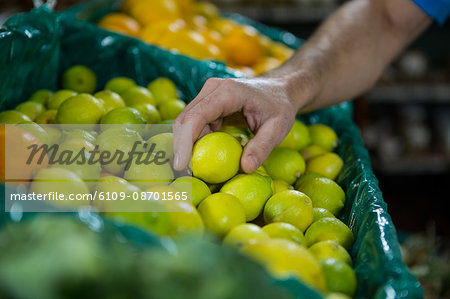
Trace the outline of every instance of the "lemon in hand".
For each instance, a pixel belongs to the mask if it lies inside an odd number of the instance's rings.
[[[233,195],[240,200],[244,208],[246,215],[246,221],[253,221],[261,212],[266,202],[272,194],[271,179],[270,177],[261,175],[257,173],[253,173],[251,174],[239,174],[224,184],[220,191],[226,193]]]
[[[331,258],[337,259],[351,266],[352,265],[352,261],[351,257],[347,251],[342,246],[337,243],[333,241],[322,241],[312,245],[308,250],[319,260],[323,260]]]
[[[357,287],[357,281],[356,276],[353,269],[347,264],[339,260],[335,259],[328,259],[322,260],[320,262],[325,278],[328,291],[332,292],[341,293],[353,297],[356,291]]]
[[[286,239],[297,243],[305,246],[306,242],[305,238],[303,234],[299,229],[292,225],[288,223],[280,222],[276,222],[265,225],[261,229],[271,238],[275,238]]]
[[[230,230],[223,240],[223,244],[231,246],[239,247],[246,243],[251,242],[258,240],[265,239],[269,239],[269,236],[257,225],[250,223],[244,223],[246,224],[241,224],[234,227]]]
[[[296,151],[292,149],[286,148],[276,147],[271,153],[268,158],[263,164],[267,172],[273,179],[277,179],[285,181],[289,184],[293,184],[300,176],[305,170],[305,164],[304,160],[300,154]]]
[[[209,196],[200,203],[198,210],[208,231],[220,236],[224,236],[235,226],[245,223],[245,211],[240,201],[235,197],[229,194],[218,192],[220,193],[215,193]]]
[[[332,180],[324,177],[312,177],[312,178],[303,180],[299,180],[296,185],[296,189],[304,193],[310,197],[315,208],[322,208],[326,209],[336,216],[340,213],[344,206],[345,200],[345,194],[341,187],[336,183]]]
[[[224,182],[231,178],[238,172],[240,164],[240,160],[242,152],[242,147],[236,139],[227,133],[219,132],[214,132],[204,136],[196,142],[193,148],[192,163],[192,167],[193,175],[201,179],[207,183],[216,184]]]
[[[312,172],[320,174],[333,180],[335,180],[341,171],[343,167],[343,161],[337,154],[329,152],[330,153],[325,153],[321,155],[314,157],[307,161],[306,172]]]
[[[313,209],[311,199],[301,192],[294,190],[287,190],[275,194],[268,200],[264,208],[264,219],[266,223],[279,222],[284,222],[292,224],[303,232],[309,227],[313,219]]]
[[[336,218],[322,218],[312,224],[308,229],[305,234],[306,241],[308,246],[311,246],[316,243],[322,241],[330,240],[335,242],[344,247],[348,251],[351,249],[354,241],[354,237],[351,231],[343,222]]]
[[[310,125],[308,128],[311,139],[313,144],[317,145],[323,148],[327,151],[333,151],[336,147],[338,143],[338,137],[332,128],[323,124],[313,124],[315,125]]]
[[[287,136],[284,139],[279,146],[280,147],[284,147],[293,149],[298,151],[301,150],[307,146],[311,143],[311,140],[307,126],[300,121],[299,120],[295,120],[294,124]]]
[[[244,244],[241,248],[242,252],[250,257],[263,264],[268,271],[276,278],[282,279],[290,277],[294,277],[308,284],[321,290],[325,290],[325,277],[318,262],[308,250],[294,242],[282,239],[270,239],[266,240],[260,240]]]

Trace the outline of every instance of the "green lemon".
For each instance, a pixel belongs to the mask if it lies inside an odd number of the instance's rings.
[[[141,113],[137,110],[133,108],[129,107],[119,107],[111,110],[103,116],[101,120],[101,124],[107,126],[102,126],[102,130],[104,127],[108,128],[110,124],[122,124],[129,128],[139,132],[143,132],[145,128],[144,123],[145,125],[145,120]]]
[[[313,219],[313,209],[311,199],[306,195],[301,192],[294,190],[286,190],[275,194],[268,200],[264,208],[264,218],[266,223],[279,222],[285,222],[293,225],[303,232],[309,227]]]
[[[321,260],[320,262],[325,278],[328,291],[338,293],[342,293],[351,297],[355,295],[357,287],[357,281],[356,276],[353,269],[347,264],[337,259],[331,259]]]
[[[89,94],[93,93],[96,89],[97,82],[97,78],[95,74],[92,70],[85,66],[81,65],[76,65],[71,67],[65,71],[62,77],[62,88],[67,89],[73,90],[80,93],[89,93]]]
[[[51,146],[49,143],[51,139],[49,135],[46,130],[45,130],[39,125],[33,122],[29,121],[24,121],[17,124],[21,129],[22,129],[29,132],[40,140],[42,144],[47,144]]]
[[[22,103],[15,107],[15,110],[21,112],[26,115],[33,121],[35,120],[37,116],[41,114],[45,109],[44,105],[36,102],[31,102],[30,101]]]
[[[150,104],[146,103],[139,103],[129,106],[139,111],[142,115],[148,124],[156,124],[160,122],[161,120],[161,116],[159,112],[156,108],[156,107]]]
[[[207,183],[214,184],[225,182],[239,172],[240,160],[242,152],[242,147],[236,139],[227,133],[219,132],[214,132],[204,136],[196,142],[193,148],[192,163],[192,167],[193,175],[201,179]]]
[[[126,106],[122,98],[119,94],[109,90],[104,90],[98,92],[94,94],[95,97],[103,102],[104,107],[106,113],[116,108],[122,107]]]
[[[347,251],[351,250],[354,241],[354,237],[351,231],[343,222],[336,218],[323,218],[311,224],[305,234],[306,241],[308,246],[311,246],[317,242],[330,240],[335,242],[344,247]]]
[[[78,94],[76,92],[72,90],[62,89],[52,94],[48,99],[47,106],[49,110],[56,109],[58,109],[61,104],[66,100]]]
[[[301,155],[296,151],[292,149],[286,148],[282,148],[276,147],[271,153],[268,158],[263,164],[268,174],[274,179],[283,180],[289,184],[294,184],[295,182],[305,170],[305,162]]]
[[[289,184],[282,180],[273,180],[272,183],[273,192],[274,194],[285,190],[292,190],[294,189],[292,185]]]
[[[250,257],[263,264],[268,271],[275,277],[279,279],[285,279],[289,277],[294,277],[311,286],[320,290],[326,290],[325,277],[318,262],[314,257],[307,249],[294,242],[283,239],[265,239],[263,240],[256,240],[253,242],[245,243],[241,248],[242,252]]]
[[[133,80],[129,78],[123,77],[116,77],[111,79],[107,82],[105,86],[105,90],[109,90],[119,94],[123,93],[130,88],[136,86],[136,82]]]
[[[149,150],[153,147],[153,153],[157,154],[164,158],[168,159],[172,163],[174,155],[173,150],[174,137],[173,133],[162,133],[153,136],[146,141],[147,145],[147,150]]]
[[[36,117],[35,122],[39,124],[53,124],[55,120],[57,114],[57,110],[53,109],[51,110],[47,110],[42,113],[38,116]]]
[[[279,146],[280,147],[284,147],[293,149],[297,151],[301,150],[307,146],[311,143],[311,140],[307,126],[299,120],[295,120],[293,126],[288,134],[284,139]]]
[[[308,181],[313,178],[323,178],[324,176],[320,174],[312,172],[308,173],[306,173],[301,176],[297,181],[295,185],[295,189],[298,189],[298,185],[299,186],[302,184],[306,184],[306,181]]]
[[[317,145],[323,148],[327,151],[333,151],[336,147],[338,143],[338,137],[335,132],[332,128],[323,124],[316,124],[308,126],[309,133],[313,144]]]
[[[49,98],[53,93],[53,92],[47,89],[40,89],[33,93],[27,101],[34,102],[44,105],[45,108],[46,106]]]
[[[156,103],[153,97],[153,96],[149,90],[143,87],[137,86],[133,86],[124,91],[121,95],[126,105],[129,106],[136,104],[143,103],[154,105],[156,105]]]
[[[313,222],[314,222],[322,218],[331,218],[335,217],[331,212],[326,209],[322,208],[313,208]]]
[[[257,217],[261,212],[267,200],[272,196],[271,179],[270,177],[261,175],[257,173],[253,173],[251,174],[239,174],[234,177],[224,184],[220,191],[226,193],[233,195],[241,201],[245,211],[247,221],[251,221]]]
[[[148,164],[142,163],[138,163],[137,158],[133,159],[128,169],[125,169],[124,176],[126,180],[142,189],[146,189],[154,186],[161,185],[168,185],[172,182],[174,178],[174,174],[169,161],[162,163],[152,163]]]
[[[185,176],[175,179],[171,185],[181,191],[184,191],[188,193],[188,197],[191,199],[194,206],[198,206],[203,200],[211,194],[211,192],[207,184],[201,180],[197,178],[189,176]]]
[[[341,187],[336,183],[332,180],[327,178],[321,177],[317,177],[302,181],[296,184],[296,188],[310,197],[313,203],[314,207],[326,209],[336,216],[340,214],[344,206],[345,200],[345,194]]]
[[[317,145],[313,144],[310,145],[304,148],[300,151],[300,153],[305,160],[306,161],[307,161],[312,158],[325,153],[327,152],[325,149]]]
[[[239,199],[229,194],[219,192],[211,195],[204,199],[199,205],[198,210],[203,220],[207,230],[217,235],[222,236],[226,235],[234,226],[245,223],[245,211]]]
[[[276,222],[265,225],[261,229],[271,238],[277,238],[286,239],[297,243],[305,246],[306,243],[304,235],[299,229],[292,225],[288,223],[280,222]]]
[[[86,93],[81,93],[70,98],[66,100],[59,106],[57,114],[55,120],[56,123],[63,124],[97,124],[105,113],[103,105],[100,101],[91,95]]]
[[[314,244],[308,249],[318,260],[322,260],[332,258],[334,258],[346,263],[351,266],[352,264],[352,260],[350,254],[346,251],[344,247],[333,241],[322,241]]]
[[[149,89],[154,96],[157,105],[159,105],[164,102],[171,99],[177,98],[177,90],[176,86],[170,79],[163,77],[159,77],[148,84],[147,88]]]
[[[24,121],[31,121],[31,119],[26,115],[21,112],[13,110],[5,110],[7,111],[0,112],[0,125],[1,123],[10,124],[16,124],[20,123]]]
[[[223,244],[230,246],[239,247],[246,243],[250,242],[254,242],[255,240],[268,239],[269,237],[259,226],[251,223],[244,223],[246,224],[241,224],[234,227],[230,230],[223,240]]]
[[[182,101],[178,99],[173,99],[166,101],[159,104],[158,108],[162,119],[165,120],[172,120],[176,119],[186,106],[186,104]]]

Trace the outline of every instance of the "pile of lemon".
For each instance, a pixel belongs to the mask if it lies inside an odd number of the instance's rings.
[[[199,59],[209,59],[223,61],[229,66],[245,73],[250,76],[262,73],[275,68],[292,56],[293,50],[280,43],[274,41],[256,31],[253,27],[239,24],[229,19],[221,17],[219,10],[213,4],[206,2],[196,2],[189,0],[125,0],[122,5],[121,12],[106,14],[98,23],[99,27],[140,38],[149,43]]]

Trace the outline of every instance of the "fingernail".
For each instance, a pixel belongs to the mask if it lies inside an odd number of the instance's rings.
[[[174,158],[174,167],[177,171],[178,169],[179,171],[180,167],[181,162],[178,154],[176,154]]]

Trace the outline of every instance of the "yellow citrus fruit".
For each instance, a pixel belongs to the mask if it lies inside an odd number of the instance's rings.
[[[286,190],[275,194],[268,200],[264,208],[264,218],[266,223],[279,222],[284,222],[292,224],[303,232],[309,227],[313,219],[313,209],[311,199],[303,193],[295,190]]]
[[[332,180],[324,177],[316,177],[308,180],[299,181],[296,185],[296,189],[304,193],[310,197],[312,201],[314,207],[322,208],[326,209],[336,216],[341,212],[344,206],[345,202],[345,194],[341,187],[336,183]]]
[[[310,125],[308,128],[311,139],[313,144],[317,145],[323,148],[327,151],[333,151],[336,147],[338,143],[338,137],[332,128],[323,124],[313,124],[315,125]]]
[[[129,78],[125,77],[117,77],[110,79],[106,84],[104,89],[112,91],[121,95],[130,88],[136,86],[136,82],[133,80]]]
[[[322,218],[331,218],[335,217],[331,212],[326,209],[322,208],[313,208],[313,222],[314,222]]]
[[[280,147],[284,147],[293,149],[298,151],[301,150],[307,146],[311,143],[311,138],[310,138],[307,126],[301,122],[297,120],[295,120],[294,124],[287,136],[284,139],[279,146]]]
[[[209,231],[220,236],[224,236],[235,226],[245,223],[245,211],[239,199],[229,194],[219,192],[211,195],[204,199],[199,205],[198,210],[208,231]]]
[[[322,241],[312,245],[309,250],[318,260],[322,260],[332,258],[334,258],[346,263],[351,266],[352,265],[352,261],[351,257],[347,251],[342,246],[337,243],[333,241]]]
[[[251,174],[239,174],[224,184],[220,191],[226,193],[233,195],[240,200],[244,208],[246,216],[246,221],[251,221],[257,217],[261,212],[266,202],[272,195],[271,177],[261,175],[257,173],[253,173]]]
[[[204,231],[204,226],[203,221],[198,211],[189,202],[179,201],[173,201],[169,203],[172,207],[176,206],[177,210],[181,209],[183,211],[165,212],[169,214],[169,221],[168,228],[165,234],[171,236],[194,235],[202,235]],[[152,189],[146,190],[151,192]]]
[[[290,185],[284,181],[282,180],[273,180],[272,189],[273,187],[273,192],[274,194],[285,190],[292,190],[294,189],[292,185]]]
[[[147,150],[150,150],[151,147],[153,147],[153,153],[157,154],[163,159],[168,159],[173,162],[174,153],[173,152],[174,137],[173,133],[161,133],[153,136],[146,141],[147,145],[148,143]]]
[[[325,278],[328,291],[332,292],[341,293],[353,297],[355,294],[357,287],[357,281],[356,276],[353,269],[346,263],[336,259],[327,259],[325,260],[321,260],[320,262]]]
[[[282,180],[290,184],[294,184],[295,182],[305,170],[305,162],[301,155],[296,151],[292,149],[287,148],[283,148],[277,147],[271,153],[268,158],[263,164],[267,172],[273,179],[277,179]]]
[[[170,162],[163,163],[159,164],[155,163],[148,164],[142,163],[138,163],[137,158],[130,163],[129,168],[124,171],[124,177],[126,180],[142,189],[146,189],[154,186],[163,185],[169,185],[174,178],[174,174]]]
[[[325,153],[328,152],[320,146],[313,144],[310,145],[302,149],[300,152],[303,158],[307,161],[312,158]]]
[[[220,132],[214,132],[204,136],[196,142],[193,148],[192,163],[192,167],[193,175],[208,183],[213,184],[221,183],[226,181],[232,177],[238,172],[240,164],[240,160],[242,152],[242,148],[238,141],[232,136],[226,133]]]
[[[306,172],[311,172],[318,173],[333,180],[335,180],[341,171],[343,167],[343,161],[337,154],[329,152],[312,158],[307,162],[306,167]]]
[[[145,25],[155,21],[164,20],[174,20],[179,18],[180,14],[179,10],[176,4],[173,0],[153,0],[151,1],[140,1],[133,4],[130,8],[129,12],[131,16],[137,20],[140,24]]]
[[[308,246],[311,246],[317,242],[330,240],[335,242],[344,247],[347,251],[351,250],[354,241],[354,237],[351,231],[343,222],[336,218],[322,218],[317,221],[311,224],[305,234],[306,241]]]
[[[265,168],[263,168],[265,167],[261,165],[255,172],[261,175],[265,176],[269,176]]]
[[[182,100],[174,99],[166,101],[165,101],[159,104],[159,112],[163,120],[172,120],[176,119],[181,112],[182,112],[186,105]]]
[[[198,206],[203,200],[211,194],[209,187],[201,180],[197,178],[189,176],[185,176],[177,178],[177,179],[170,185],[180,190],[188,193],[188,197],[191,199],[194,206]]]
[[[294,242],[283,239],[266,239],[244,244],[241,248],[242,252],[250,257],[263,264],[272,275],[277,278],[282,279],[290,277],[294,277],[320,290],[325,290],[325,279],[319,264],[308,250]]]
[[[201,15],[207,18],[208,19],[212,19],[219,18],[220,16],[220,12],[218,8],[213,4],[209,2],[194,2],[193,5],[195,14]]]
[[[122,33],[133,36],[137,36],[140,30],[140,26],[138,22],[132,18],[131,18],[125,14],[121,13],[111,13],[104,16],[98,23],[100,27],[113,31]]]
[[[246,243],[253,242],[256,240],[269,239],[269,236],[257,225],[250,223],[244,223],[246,224],[241,224],[234,227],[230,230],[223,240],[223,244],[236,247],[239,247]]]
[[[276,222],[265,225],[261,229],[271,238],[277,238],[286,239],[297,243],[301,245],[306,246],[306,241],[303,233],[299,229],[292,225],[288,223],[280,222]]]
[[[262,58],[264,56],[263,49],[257,37],[257,32],[251,27],[240,27],[232,29],[225,37],[224,42],[224,48],[227,56],[230,61],[238,65],[247,66],[252,66],[258,63]]]

